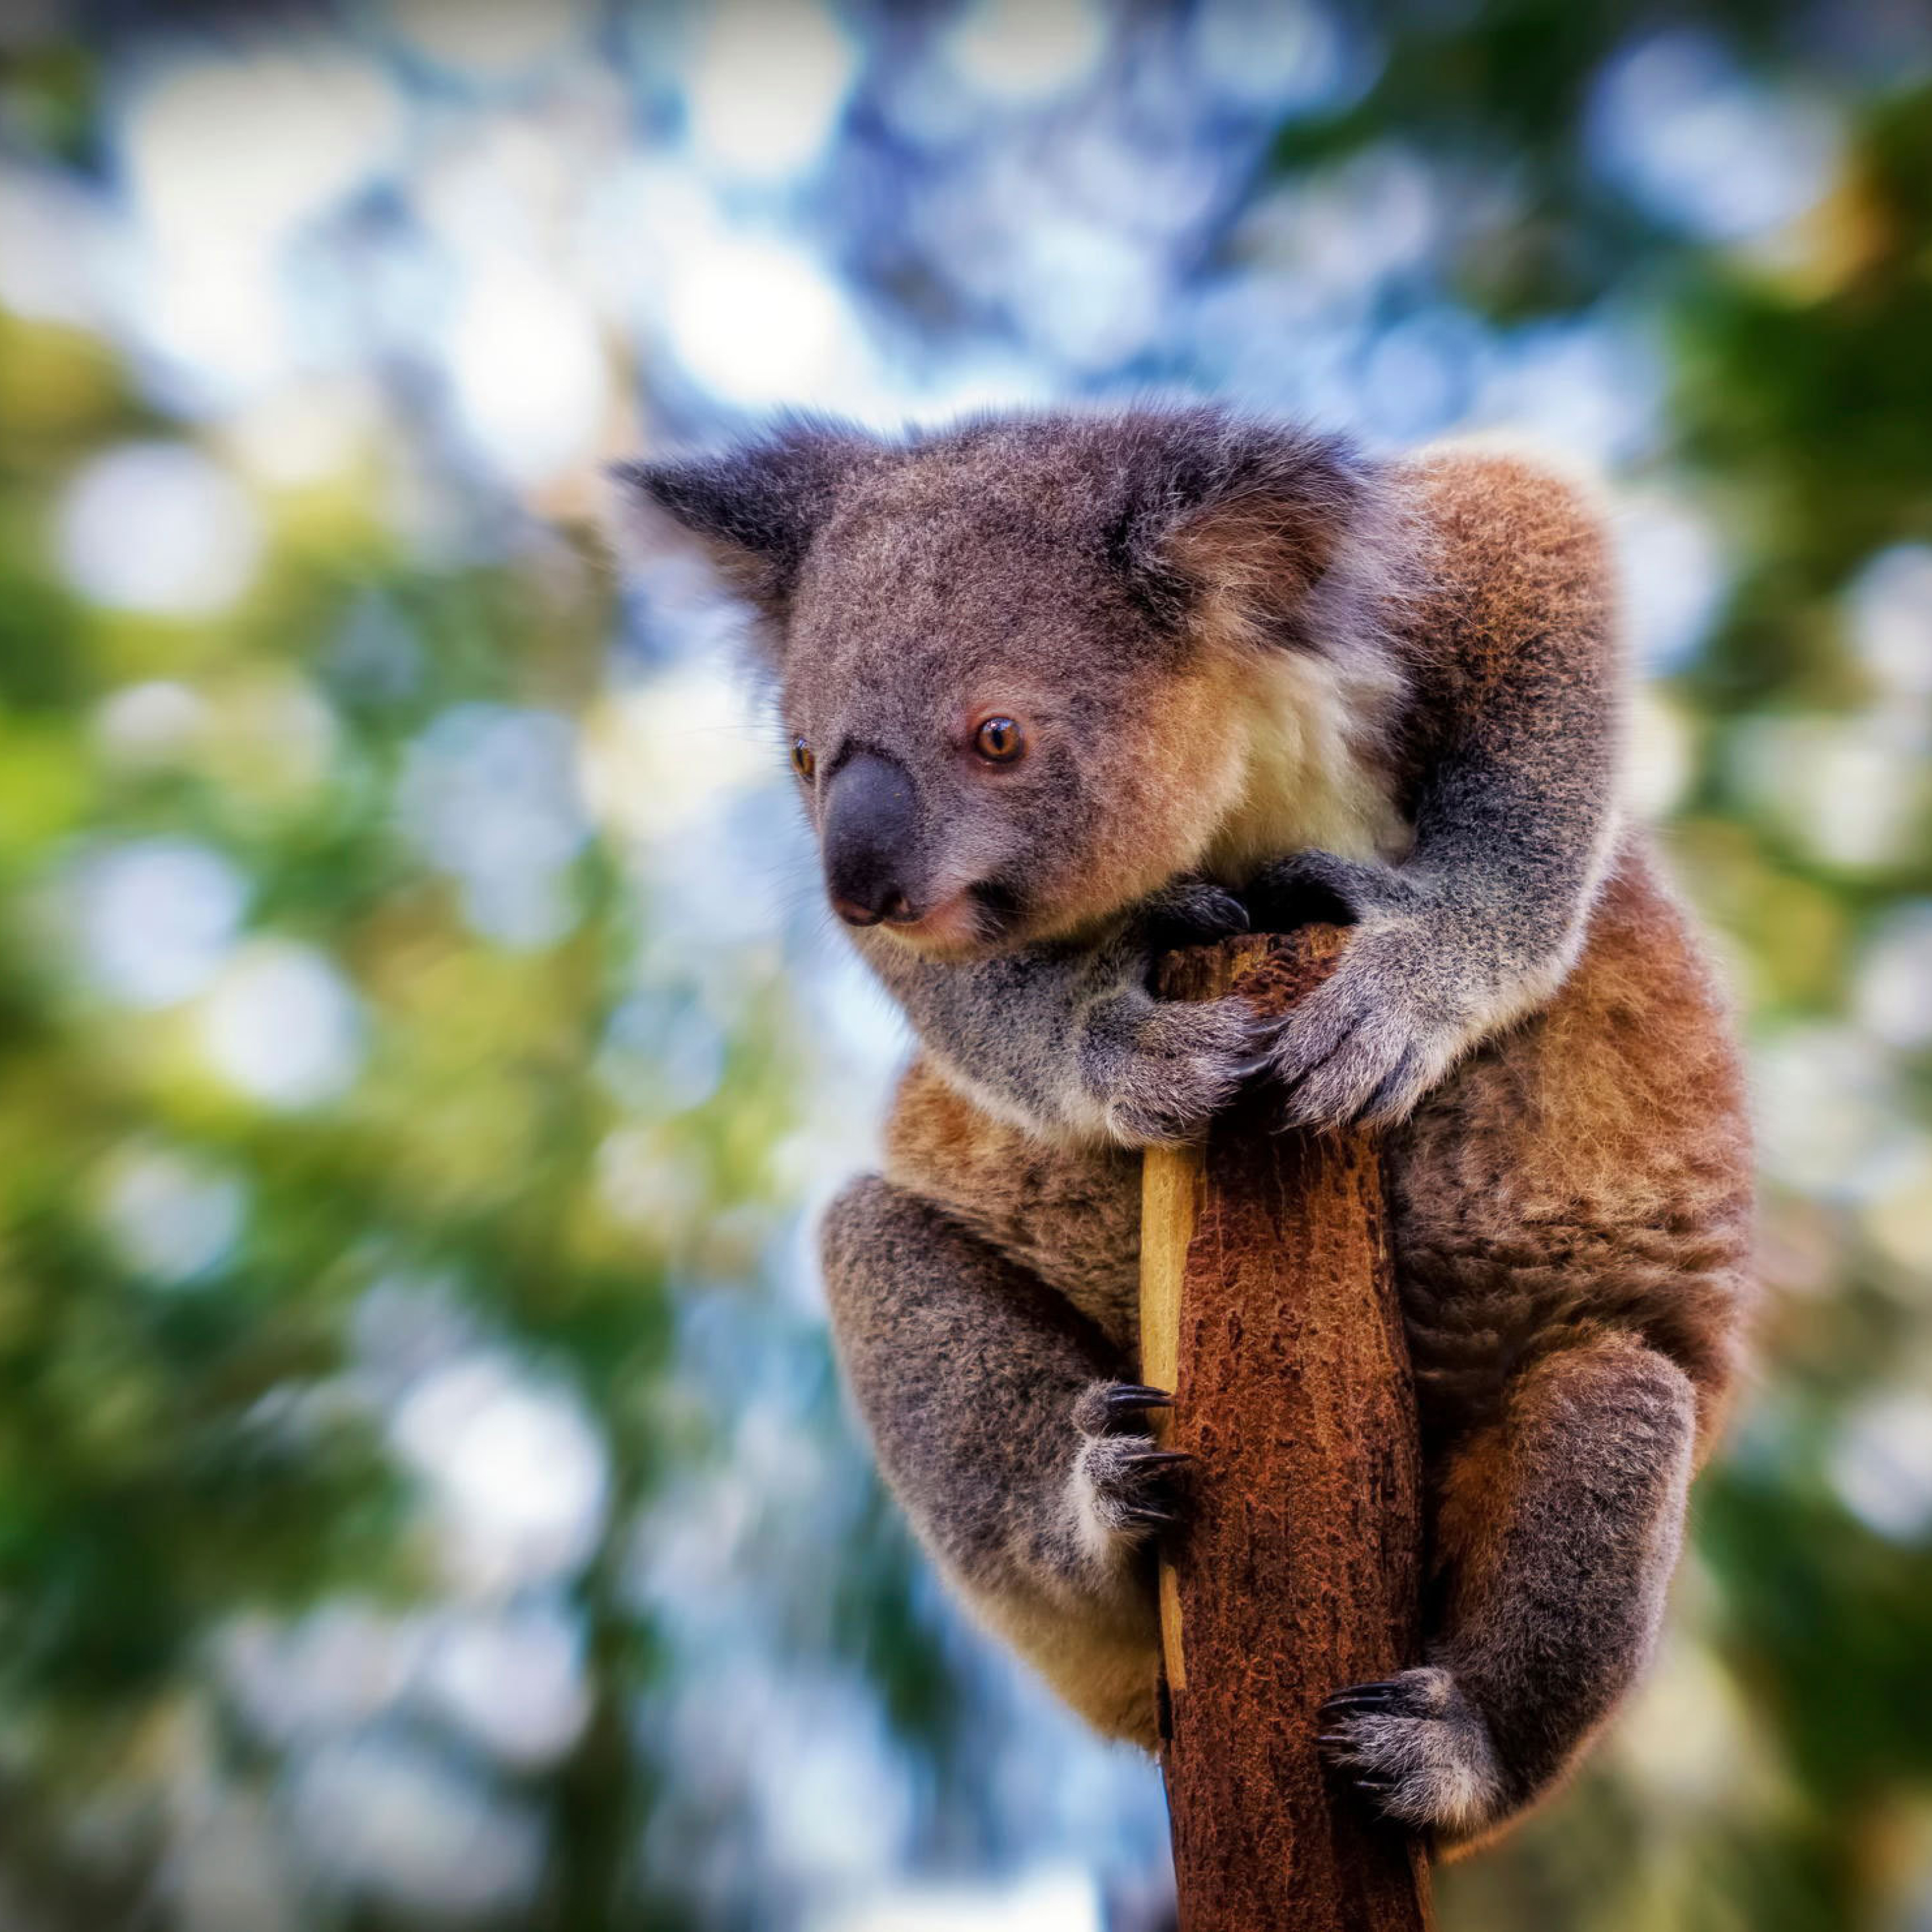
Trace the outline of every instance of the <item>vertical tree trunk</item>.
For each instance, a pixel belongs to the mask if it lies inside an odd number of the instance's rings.
[[[1322,1137],[1269,1130],[1264,1093],[1218,1122],[1204,1147],[1150,1152],[1144,1173],[1142,1334],[1143,1378],[1176,1392],[1168,1437],[1198,1461],[1190,1522],[1167,1553],[1160,1579],[1169,1731],[1164,1752],[1183,1932],[1418,1932],[1430,1924],[1427,1865],[1419,1844],[1375,1818],[1359,1796],[1325,1776],[1316,1753],[1318,1706],[1334,1690],[1386,1677],[1417,1659],[1420,1559],[1420,1463],[1412,1384],[1389,1262],[1378,1148],[1366,1132]],[[1160,988],[1171,998],[1215,998],[1238,986],[1270,1010],[1284,1010],[1333,970],[1346,934],[1321,926],[1282,938],[1244,938],[1174,956]]]

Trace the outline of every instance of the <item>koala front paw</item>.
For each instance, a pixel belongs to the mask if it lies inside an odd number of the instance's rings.
[[[1427,884],[1396,868],[1311,850],[1267,867],[1247,890],[1260,925],[1283,930],[1315,918],[1338,920],[1353,928],[1338,968],[1328,980],[1298,1003],[1282,1024],[1270,1055],[1270,1071],[1281,1089],[1282,1124],[1322,1129],[1362,1120],[1384,1124],[1402,1118],[1444,1074],[1469,1042],[1469,1030],[1454,994],[1460,988],[1456,952],[1437,915]]]
[[[1319,1746],[1325,1762],[1355,1784],[1383,1813],[1414,1829],[1432,1831],[1451,1839],[1467,1839],[1493,1824],[1504,1808],[1505,1784],[1486,1722],[1447,1670],[1427,1666],[1406,1671],[1391,1679],[1347,1689],[1329,1698],[1322,1707]]]
[[[1468,1032],[1460,1020],[1430,1008],[1402,946],[1379,944],[1381,936],[1366,927],[1349,945],[1334,975],[1294,1006],[1282,1025],[1268,1055],[1269,1071],[1280,1087],[1282,1124],[1320,1130],[1358,1120],[1386,1124],[1405,1117],[1444,1075],[1468,1044]]]
[[[1088,1016],[1082,1067],[1083,1079],[1104,1134],[1121,1146],[1138,1148],[1180,1142],[1200,1136],[1244,1082],[1266,1065],[1278,1023],[1264,1018],[1238,997],[1202,1003],[1167,1002],[1136,988],[1106,1001]]]
[[[1568,962],[1565,935],[1534,906],[1510,911],[1458,904],[1440,878],[1415,865],[1394,867],[1310,850],[1270,865],[1244,891],[1261,929],[1282,930],[1316,918],[1340,921],[1352,928],[1334,973],[1286,1017],[1270,1058],[1270,1070],[1281,1086],[1282,1124],[1322,1129],[1361,1120],[1384,1125],[1402,1118],[1442,1080],[1463,1054],[1548,998],[1560,983]]]
[[[1074,1418],[1080,1437],[1068,1486],[1076,1539],[1084,1554],[1107,1572],[1117,1570],[1149,1538],[1180,1521],[1190,1457],[1183,1452],[1160,1449],[1144,1426],[1146,1412],[1172,1400],[1166,1393],[1141,1384],[1100,1382],[1090,1385],[1075,1404]]]

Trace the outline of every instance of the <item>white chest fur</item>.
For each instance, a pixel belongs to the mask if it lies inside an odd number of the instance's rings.
[[[1306,652],[1277,650],[1255,652],[1242,667],[1248,700],[1232,710],[1246,731],[1243,779],[1234,801],[1209,842],[1204,862],[1210,874],[1230,885],[1243,882],[1268,859],[1318,848],[1355,859],[1396,860],[1407,850],[1412,835],[1390,794],[1389,775],[1376,752],[1376,734],[1400,692],[1400,677],[1391,667],[1373,664],[1353,672]]]

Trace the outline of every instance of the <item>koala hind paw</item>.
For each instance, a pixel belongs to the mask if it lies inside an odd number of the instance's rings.
[[[1426,1666],[1406,1671],[1390,1679],[1335,1693],[1322,1706],[1319,1745],[1324,1761],[1358,1788],[1385,1814],[1414,1829],[1432,1831],[1450,1840],[1470,1838],[1496,1822],[1504,1808],[1504,1783],[1487,1724],[1447,1670]]]
[[[1076,1406],[1075,1420],[1081,1435],[1071,1478],[1071,1501],[1078,1540],[1088,1554],[1110,1567],[1153,1536],[1181,1521],[1190,1456],[1184,1452],[1161,1449],[1137,1423],[1144,1423],[1146,1411],[1172,1403],[1166,1393],[1141,1384],[1102,1382],[1090,1385]]]

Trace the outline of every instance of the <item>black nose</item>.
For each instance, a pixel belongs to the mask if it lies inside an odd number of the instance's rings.
[[[916,859],[917,799],[910,776],[897,763],[874,753],[858,753],[838,770],[828,788],[822,839],[829,896],[840,917],[860,926],[915,917],[909,881]]]

